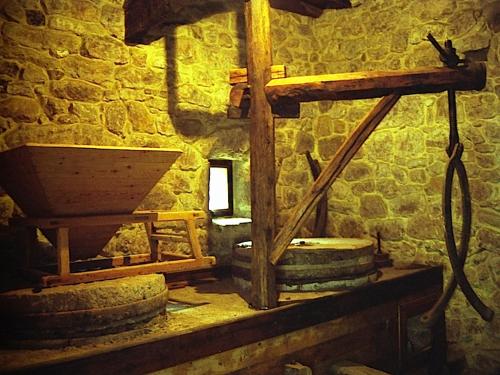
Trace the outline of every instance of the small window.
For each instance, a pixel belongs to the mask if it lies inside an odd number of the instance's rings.
[[[209,185],[209,210],[212,212],[213,216],[233,216],[233,192],[232,169],[232,160],[210,160]]]

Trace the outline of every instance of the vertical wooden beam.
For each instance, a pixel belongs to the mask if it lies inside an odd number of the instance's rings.
[[[255,308],[264,309],[275,307],[277,303],[277,296],[274,269],[269,260],[272,249],[275,232],[276,205],[275,200],[275,142],[274,125],[271,107],[267,100],[264,89],[271,78],[272,54],[270,28],[270,9],[269,0],[247,0],[245,6],[245,12],[247,39],[247,60],[249,83],[252,91],[251,100],[250,155],[251,171],[252,236],[252,282],[251,303]]]

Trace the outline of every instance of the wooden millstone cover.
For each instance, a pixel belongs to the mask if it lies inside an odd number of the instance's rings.
[[[374,249],[372,241],[366,239],[350,238],[305,238],[293,240],[285,253],[276,266],[276,283],[279,291],[314,291],[347,289],[363,285],[373,280],[376,274],[374,259]],[[232,269],[233,279],[238,286],[246,291],[250,286],[250,277],[252,245],[250,241],[237,244],[233,249]]]
[[[34,293],[31,288],[5,292],[0,294],[0,309],[1,329],[6,338],[17,341],[28,340],[44,340],[95,336],[122,331],[149,320],[165,311],[168,298],[168,292],[163,275],[151,274],[90,283],[56,287],[44,289],[38,293]]]

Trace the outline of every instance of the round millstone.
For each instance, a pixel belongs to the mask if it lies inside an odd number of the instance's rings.
[[[83,284],[61,286],[44,289],[37,294],[31,289],[22,289],[5,292],[0,294],[0,308],[1,328],[6,338],[17,340],[44,340],[95,336],[122,331],[134,327],[151,319],[165,311],[168,298],[168,291],[163,275],[151,274]]]
[[[376,276],[376,269],[374,261],[374,249],[372,241],[366,239],[352,238],[307,238],[307,239],[294,239],[276,266],[276,283],[278,291],[311,291],[347,289],[361,286],[374,280]],[[241,288],[248,289],[250,285],[251,265],[251,242],[247,241],[236,245],[233,250],[232,270],[235,283]]]

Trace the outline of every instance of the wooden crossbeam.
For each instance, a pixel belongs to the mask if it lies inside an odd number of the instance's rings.
[[[396,93],[404,95],[422,93],[432,93],[441,92],[449,89],[460,90],[479,90],[485,87],[486,79],[486,66],[482,63],[474,63],[464,66],[455,68],[441,67],[421,68],[397,71],[379,71],[344,73],[282,78],[270,80],[265,89],[267,97],[272,104],[277,103],[283,100],[301,102],[306,102],[324,100],[348,100],[381,97]]]
[[[394,94],[385,97],[369,112],[355,129],[351,135],[341,146],[337,152],[312,185],[285,224],[275,239],[272,253],[269,259],[272,264],[276,265],[292,240],[326,192],[378,125],[382,121],[399,99],[400,95]]]
[[[322,15],[324,9],[331,8],[337,9],[346,8],[350,8],[351,4],[350,0],[270,0],[271,5],[273,8],[287,11],[311,17],[316,18]]]

